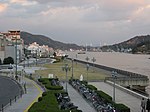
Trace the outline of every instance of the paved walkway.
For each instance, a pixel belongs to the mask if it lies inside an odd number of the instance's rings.
[[[127,106],[131,109],[131,112],[141,112],[140,107],[141,100],[131,95],[116,88],[116,102],[119,103],[125,104]],[[103,91],[109,95],[112,96],[113,94],[113,87],[110,85],[106,83],[102,82],[91,82],[88,84],[91,84],[98,88],[98,90],[102,90]]]
[[[38,97],[42,95],[42,89],[33,81],[29,79],[25,78],[26,85],[27,91],[28,92],[21,97],[23,98],[18,99],[16,102],[12,103],[12,105],[5,108],[4,111],[5,112],[27,112],[27,111],[32,105],[32,104],[38,100]]]
[[[26,87],[27,93],[25,94],[23,94],[22,98],[17,99],[17,101],[12,103],[12,104],[10,107],[9,104],[4,108],[4,112],[27,112],[28,110],[32,105],[32,104],[38,100],[38,96],[39,97],[42,95],[43,91],[35,82],[31,80],[24,77],[24,75],[21,75],[23,76],[19,78],[21,79],[19,83],[21,84],[26,83]],[[45,68],[37,67],[26,67],[24,70],[26,74],[34,73],[36,71],[34,70],[43,69]],[[1,74],[5,76],[7,74]],[[14,75],[13,73],[12,75]],[[18,69],[19,71],[19,68]],[[13,91],[13,88],[12,89]]]
[[[72,86],[68,84],[67,86],[68,90],[68,93],[72,103],[76,106],[78,106],[78,109],[83,111],[84,112],[96,112],[96,111],[93,107],[92,109],[92,105],[91,107],[90,104],[76,91]],[[66,83],[62,84],[65,89],[65,84]]]

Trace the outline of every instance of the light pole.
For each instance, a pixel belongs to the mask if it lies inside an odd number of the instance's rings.
[[[15,75],[16,81],[18,76],[17,75],[17,35],[16,37],[15,46],[16,44],[15,49],[16,61],[15,59],[16,63],[15,61],[16,65],[16,71]]]
[[[76,66],[77,64],[77,53],[76,55]]]
[[[88,55],[85,59],[87,62],[88,65],[89,58]]]
[[[89,64],[86,64],[87,72],[87,83],[88,81],[88,76]]]
[[[87,83],[88,81],[88,71],[89,67],[88,60],[89,62],[89,58],[88,55],[85,59],[87,62],[86,66],[87,70]]]
[[[116,71],[112,71],[111,76],[112,74],[114,84],[113,85],[113,100],[115,103],[115,85],[117,74],[117,72]]]
[[[66,92],[68,92],[67,87],[68,75],[68,71],[70,71],[70,66],[69,68],[68,64],[64,64],[66,65],[62,67],[62,70],[66,72]]]
[[[91,59],[93,63],[93,73],[94,71],[94,63],[96,60],[94,57]]]
[[[71,76],[72,80],[74,76],[73,73],[73,63],[74,59],[72,57],[72,78]]]
[[[27,55],[27,60],[28,66],[29,68],[29,57]]]
[[[36,67],[37,65],[37,49],[36,51]]]

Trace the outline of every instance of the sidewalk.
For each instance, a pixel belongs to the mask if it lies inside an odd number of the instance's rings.
[[[131,112],[141,112],[141,110],[140,106],[141,100],[131,95],[116,88],[116,96],[115,94],[116,98],[116,102],[119,103],[125,104],[127,106],[131,109]],[[88,83],[91,84],[95,86],[95,88],[96,86],[98,90],[101,90],[111,96],[113,96],[113,87],[106,83],[102,82],[92,82]]]
[[[72,103],[76,106],[78,106],[78,109],[83,111],[84,112],[96,112],[96,110],[86,101],[87,100],[83,98],[70,84],[67,84],[68,92],[70,98]],[[65,89],[65,84],[67,83],[62,83],[62,84]]]
[[[32,105],[32,104],[38,100],[38,96],[39,98],[42,94],[42,89],[33,81],[29,79],[26,78],[24,79],[26,83],[27,93],[25,94],[23,94],[22,98],[18,99],[16,102],[12,103],[12,104],[11,106],[7,106],[4,110],[4,112],[27,112],[28,110]]]

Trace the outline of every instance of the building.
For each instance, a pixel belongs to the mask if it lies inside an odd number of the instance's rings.
[[[8,32],[0,33],[0,53],[1,53],[0,57],[3,61],[4,58],[11,57],[15,60],[13,61],[16,62],[16,53],[17,53],[17,63],[19,63],[22,59],[23,57],[24,59],[24,54],[23,50],[24,46],[24,42],[22,38],[21,40],[20,34],[20,30],[9,30]],[[17,48],[17,52],[16,52],[16,48]]]
[[[49,57],[51,52],[53,51],[53,48],[50,48],[46,45],[42,45],[41,47],[38,43],[34,42],[35,43],[30,44],[27,49],[31,51],[32,58],[33,57]]]

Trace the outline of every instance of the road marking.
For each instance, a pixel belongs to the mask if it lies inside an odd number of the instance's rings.
[[[32,80],[33,85],[37,88],[40,93],[39,94],[32,102],[24,111],[24,112],[28,112],[28,111],[32,105],[36,102],[37,102],[38,98],[43,95],[41,94],[43,93],[39,86],[33,81]],[[29,80],[28,78],[27,80]],[[31,80],[30,79],[30,81],[31,81]]]

